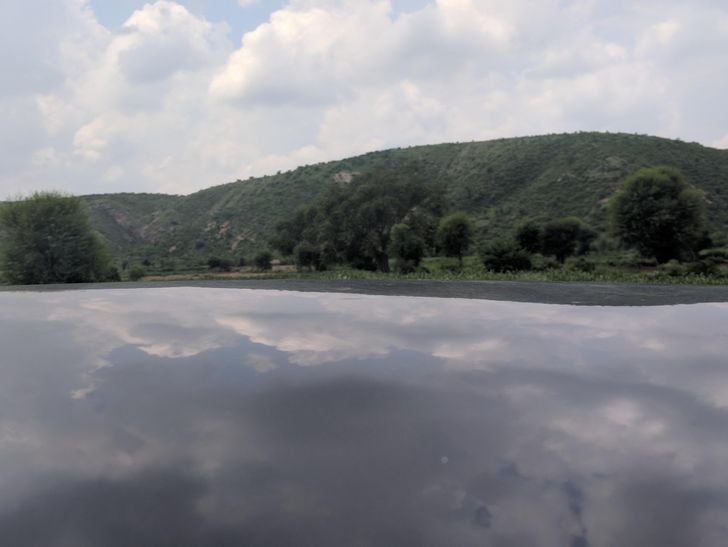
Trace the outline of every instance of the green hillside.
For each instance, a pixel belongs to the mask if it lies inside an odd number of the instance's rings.
[[[580,216],[598,229],[605,229],[605,202],[629,174],[644,166],[671,165],[680,170],[688,182],[702,189],[708,200],[709,226],[714,233],[724,236],[728,233],[728,151],[708,148],[698,144],[646,136],[623,134],[580,133],[413,147],[381,151],[343,160],[302,167],[289,172],[216,186],[187,196],[140,194],[114,194],[84,196],[91,210],[93,224],[104,236],[119,261],[162,260],[181,268],[204,262],[211,255],[234,258],[247,255],[264,246],[273,226],[300,206],[309,202],[330,184],[345,184],[353,174],[381,167],[415,166],[429,178],[443,186],[451,210],[465,210],[475,217],[479,226],[486,228],[489,234],[504,234],[528,218],[540,221],[568,215]]]

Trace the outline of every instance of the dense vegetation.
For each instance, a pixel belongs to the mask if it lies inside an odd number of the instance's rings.
[[[395,272],[399,275],[454,275],[479,276],[501,272],[571,272],[594,277],[627,273],[667,276],[728,276],[728,153],[694,144],[638,135],[582,133],[459,144],[446,144],[376,152],[350,159],[304,167],[285,173],[218,186],[187,196],[143,194],[96,195],[83,197],[95,229],[102,235],[127,280],[149,275],[209,272],[215,274],[278,271],[277,258],[303,272],[317,270]],[[57,199],[78,209],[69,218],[84,219],[90,238],[62,236],[79,244],[75,256],[63,265],[54,254],[21,252],[50,237],[40,219],[62,214],[49,210],[20,222],[17,212],[24,201],[4,205],[4,267],[6,279],[21,282],[99,280],[118,277],[99,239],[89,227],[78,199],[42,193],[32,200]],[[81,255],[91,257],[92,266],[79,266]],[[44,267],[50,274],[36,274]]]
[[[347,263],[359,269],[388,272],[391,252],[400,260],[402,267],[409,261],[417,262],[424,252],[425,240],[431,238],[442,209],[440,195],[433,185],[420,177],[415,168],[377,170],[359,176],[347,186],[331,186],[309,206],[302,207],[292,217],[277,224],[271,242],[283,256],[295,253],[299,265],[321,269],[335,263]]]
[[[704,192],[707,205],[706,226],[717,244],[724,245],[728,228],[728,151],[707,148],[698,144],[637,135],[592,133],[579,133],[467,143],[424,146],[375,152],[344,160],[303,167],[289,172],[215,187],[187,196],[166,196],[145,194],[87,195],[94,227],[103,234],[119,264],[130,268],[138,264],[148,272],[183,272],[204,270],[210,257],[226,258],[236,265],[241,257],[249,259],[266,247],[277,223],[291,217],[302,204],[309,204],[334,186],[344,190],[357,179],[356,173],[366,174],[376,170],[401,169],[416,171],[417,176],[439,187],[443,200],[443,215],[463,210],[473,219],[477,235],[487,231],[489,239],[510,238],[516,229],[530,220],[542,226],[557,218],[576,217],[602,235],[593,245],[604,246],[603,238],[608,232],[607,201],[631,174],[646,166],[669,165],[679,170],[687,183]],[[429,234],[424,242],[431,247],[435,234]]]
[[[70,283],[104,281],[119,279],[119,272],[112,264],[108,251],[99,235],[92,229],[85,206],[79,198],[52,193],[36,193],[28,198],[5,203],[0,206],[0,272],[4,281],[13,284]]]
[[[357,177],[348,188],[332,187],[309,205],[301,208],[290,218],[278,224],[271,242],[284,258],[293,254],[299,270],[325,270],[334,265],[388,273],[392,257],[398,273],[431,272],[420,264],[425,255],[457,259],[447,269],[462,270],[464,257],[476,236],[472,221],[465,212],[456,212],[443,217],[443,199],[438,187],[420,178],[416,172],[408,169],[377,171]],[[607,249],[634,249],[646,263],[663,264],[671,259],[687,261],[702,274],[722,275],[728,266],[723,250],[714,248],[711,237],[703,230],[705,201],[701,192],[685,183],[680,173],[672,167],[643,168],[629,178],[623,187],[609,199],[610,227],[615,239],[604,233],[600,250],[594,247],[600,234],[578,217],[557,218],[543,224],[530,220],[506,237],[494,237],[482,230],[478,247],[481,263],[489,272],[531,271],[538,262],[542,269],[562,269],[568,257],[579,257],[572,267],[585,273],[597,270],[596,258]],[[700,256],[702,250],[713,254]]]

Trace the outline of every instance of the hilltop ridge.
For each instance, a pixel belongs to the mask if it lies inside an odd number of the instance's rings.
[[[382,167],[416,168],[443,187],[450,209],[468,211],[488,233],[504,234],[527,219],[542,221],[561,216],[574,215],[581,217],[601,231],[606,228],[605,209],[606,201],[630,173],[640,168],[657,165],[671,165],[680,170],[687,181],[704,191],[708,202],[708,221],[711,231],[725,236],[728,232],[728,151],[657,137],[616,133],[576,133],[502,139],[488,141],[417,146],[372,152],[351,158],[301,167],[284,173],[218,185],[184,196],[157,194],[106,194],[82,196],[89,206],[94,227],[104,236],[118,261],[154,260],[178,265],[202,263],[211,255],[234,257],[247,255],[264,246],[275,224],[333,184],[347,184],[355,174]]]

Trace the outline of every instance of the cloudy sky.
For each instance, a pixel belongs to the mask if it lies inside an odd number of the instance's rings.
[[[75,193],[134,191],[187,193],[220,183],[388,147],[585,130],[649,133],[728,149],[728,5],[725,0],[302,0],[5,0],[0,21],[0,198],[41,189],[59,189]]]

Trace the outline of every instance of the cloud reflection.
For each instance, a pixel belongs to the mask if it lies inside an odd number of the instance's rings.
[[[0,537],[14,545],[283,545],[287,544],[348,545],[726,545],[728,517],[728,365],[722,331],[728,307],[716,304],[649,308],[598,308],[465,300],[204,289],[147,289],[123,291],[0,294],[0,487]]]

